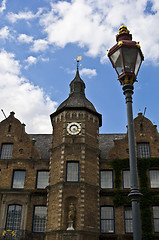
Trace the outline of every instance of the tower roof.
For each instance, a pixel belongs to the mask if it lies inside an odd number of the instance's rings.
[[[96,110],[92,103],[86,98],[85,93],[85,84],[83,80],[80,77],[78,68],[77,67],[76,75],[75,77],[70,84],[70,93],[68,98],[63,102],[60,105],[57,109],[57,111],[66,107],[84,107],[89,109],[95,112],[96,112]]]
[[[74,93],[75,92],[77,93],[78,92],[85,94],[85,87],[86,89],[84,81],[80,78],[78,67],[77,68],[76,75],[75,77],[70,84],[70,94]]]
[[[85,93],[85,85],[84,81],[80,78],[78,67],[77,68],[76,75],[74,79],[71,81],[70,86],[70,92],[69,96],[65,101],[61,103],[57,109],[51,116],[52,117],[56,116],[57,114],[67,109],[68,110],[80,110],[84,109],[95,114],[96,116],[97,114],[100,119],[100,127],[101,125],[101,115],[98,113],[97,112],[93,104],[86,98]]]

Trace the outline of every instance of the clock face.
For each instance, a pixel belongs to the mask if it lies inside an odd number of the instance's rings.
[[[67,135],[81,135],[81,123],[73,122],[71,123],[67,123]]]

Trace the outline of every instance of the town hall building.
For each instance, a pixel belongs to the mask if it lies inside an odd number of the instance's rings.
[[[102,115],[98,113],[94,106],[85,96],[85,83],[81,78],[77,67],[76,76],[70,84],[70,90],[69,97],[63,102],[59,106],[55,112],[50,115],[53,129],[53,134],[27,134],[25,130],[25,124],[22,124],[16,117],[15,113],[11,112],[9,116],[0,123],[0,239],[31,240],[97,240],[101,239],[106,240],[121,240],[132,239],[132,218],[131,201],[128,196],[130,189],[130,182],[129,157],[128,134],[99,134],[99,129],[102,124]],[[142,237],[144,240],[159,239],[159,134],[155,125],[140,112],[134,120],[136,148],[136,152],[138,160],[138,174],[140,191],[143,195],[140,202],[142,230]]]

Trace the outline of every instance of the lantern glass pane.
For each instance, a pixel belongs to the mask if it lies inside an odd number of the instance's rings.
[[[132,72],[133,74],[134,70],[134,67],[136,59],[137,49],[135,48],[129,48],[123,47],[122,51],[123,50],[124,63],[125,67],[125,72]]]
[[[116,70],[119,75],[122,73],[123,73],[124,70],[123,65],[121,54],[121,49],[118,49],[117,51],[113,53],[110,57],[114,65]]]
[[[141,59],[140,53],[138,52],[136,63],[135,68],[135,75],[137,75],[140,65],[142,60]]]

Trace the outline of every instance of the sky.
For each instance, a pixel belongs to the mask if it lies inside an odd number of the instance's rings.
[[[86,96],[94,105],[97,111],[102,114],[102,126],[99,133],[126,133],[127,117],[125,99],[123,94],[121,85],[117,79],[117,75],[110,62],[107,56],[107,50],[116,44],[116,38],[119,28],[122,24],[126,25],[132,35],[134,40],[140,43],[141,48],[144,55],[144,61],[142,64],[137,78],[138,82],[134,84],[133,107],[134,119],[141,110],[143,114],[146,106],[145,117],[149,118],[154,124],[159,125],[159,78],[159,4],[159,0],[153,0],[83,0],[0,0],[0,107],[8,118],[11,111],[15,111],[15,117],[26,124],[26,132],[31,133],[52,133],[52,128],[50,119],[50,115],[55,111],[59,104],[65,100],[69,94],[69,85],[75,76],[76,68],[76,60],[78,56],[82,56],[79,68],[81,77],[84,81],[86,85]],[[0,110],[0,121],[4,120],[4,115]]]

